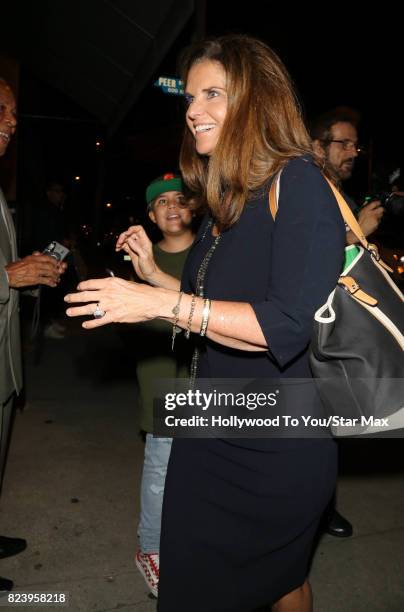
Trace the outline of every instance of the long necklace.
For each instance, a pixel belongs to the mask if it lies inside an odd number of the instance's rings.
[[[206,253],[199,267],[196,280],[196,295],[203,298],[204,294],[206,274],[209,266],[210,261],[220,241],[222,234],[220,233],[215,239],[211,246]],[[198,346],[196,346],[193,353],[190,370],[190,378],[191,388],[194,387],[198,366],[199,358],[199,351]],[[202,236],[202,241],[213,224],[212,219],[208,223]]]

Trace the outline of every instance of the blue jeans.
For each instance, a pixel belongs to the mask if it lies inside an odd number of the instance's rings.
[[[141,551],[145,553],[159,553],[160,544],[161,520],[163,497],[167,467],[171,449],[172,438],[154,438],[152,434],[147,434],[146,438],[141,488],[140,513],[140,520],[138,530],[139,541]]]

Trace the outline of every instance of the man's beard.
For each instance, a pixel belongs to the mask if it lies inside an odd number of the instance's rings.
[[[353,170],[355,161],[353,157],[344,161],[341,165],[337,173],[341,181],[342,180],[347,180],[351,177]]]

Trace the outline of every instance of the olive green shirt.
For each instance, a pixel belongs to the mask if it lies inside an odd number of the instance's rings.
[[[151,433],[153,429],[153,412],[154,384],[156,379],[171,378],[186,378],[189,374],[189,368],[191,357],[191,343],[186,341],[183,334],[177,334],[174,351],[172,351],[172,324],[167,322],[157,319],[136,326],[134,339],[136,344],[137,374],[140,396],[140,428],[144,431]],[[183,251],[172,253],[164,251],[157,245],[153,245],[153,251],[155,260],[160,269],[178,279],[181,277],[184,264],[191,247]]]

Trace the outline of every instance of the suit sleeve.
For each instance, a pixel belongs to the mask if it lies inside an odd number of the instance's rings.
[[[318,168],[310,161],[298,159],[290,161],[283,171],[280,180],[279,208],[276,219],[271,249],[270,277],[265,301],[251,304],[267,342],[269,352],[280,367],[285,367],[307,348],[312,334],[314,313],[325,301],[335,286],[343,265],[345,241],[345,227],[336,200]]]
[[[9,301],[10,295],[10,291],[8,275],[5,267],[6,265],[4,258],[0,251],[0,304],[5,304]]]

